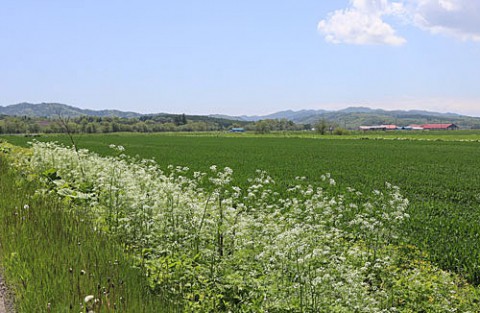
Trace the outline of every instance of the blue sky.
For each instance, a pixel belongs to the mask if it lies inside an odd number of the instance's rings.
[[[388,109],[420,109],[480,116],[480,1],[466,0],[374,0],[328,1],[314,0],[174,1],[93,1],[89,0],[75,1],[47,0],[41,1],[3,0],[0,12],[0,106],[23,102],[58,102],[91,109],[116,109],[150,113],[159,112],[205,114],[263,114],[289,109],[339,109],[351,106],[365,106]]]

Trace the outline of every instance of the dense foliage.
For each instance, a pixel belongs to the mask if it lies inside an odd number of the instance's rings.
[[[263,133],[268,133],[272,131],[286,131],[301,130],[305,129],[305,125],[297,125],[290,121],[284,119],[276,120],[264,120],[256,122],[250,122],[203,116],[195,116],[182,114],[178,115],[168,114],[160,114],[158,115],[146,115],[128,118],[84,116],[72,118],[53,117],[53,118],[23,116],[23,117],[0,115],[0,134],[18,134],[35,135],[41,133],[69,133],[73,134],[84,133],[90,134],[95,133],[138,132],[142,133],[161,132],[195,132],[218,131],[227,131],[233,128],[244,128],[245,130]]]

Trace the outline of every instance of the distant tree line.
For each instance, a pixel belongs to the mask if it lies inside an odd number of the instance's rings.
[[[338,123],[332,122],[325,119],[321,119],[313,125],[313,130],[315,130],[318,134],[323,135],[329,134],[332,135],[344,135],[349,134],[348,130],[339,126]]]
[[[50,118],[6,116],[7,115],[0,116],[0,134],[26,134],[49,133],[101,133],[124,132],[191,132],[214,131],[227,131],[232,128],[243,128],[247,131],[259,133],[268,133],[272,131],[293,131],[297,130],[310,129],[309,125],[301,125],[285,119],[276,120],[272,119],[255,122],[237,121],[219,118],[214,118],[202,116],[188,116],[184,114],[176,115],[169,114],[167,115],[147,115],[136,118],[102,117],[90,116],[86,116],[71,118],[66,117]]]

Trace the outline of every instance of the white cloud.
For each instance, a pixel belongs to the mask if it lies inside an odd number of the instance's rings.
[[[344,10],[338,10],[330,14],[328,18],[319,22],[318,27],[319,31],[325,35],[325,39],[329,42],[336,43],[359,44],[384,44],[397,46],[406,43],[405,39],[395,34],[395,30],[388,24],[382,20],[382,16],[386,15],[401,9],[397,4],[393,5],[385,0],[351,0],[351,7]]]
[[[397,46],[405,43],[406,39],[396,34],[395,28],[385,21],[385,17],[394,17],[434,34],[443,34],[455,37],[462,40],[480,41],[480,1],[474,0],[401,0],[397,1],[385,0],[351,0],[348,8],[331,12],[327,18],[319,22],[318,29],[325,37],[326,41],[334,43],[361,44],[383,44]]]
[[[480,41],[480,1],[474,0],[410,0],[408,4],[411,20],[414,25],[435,34],[443,34],[455,37],[462,40]]]
[[[444,9],[448,11],[455,11],[459,8],[455,2],[456,1],[448,0],[439,0],[439,5]]]

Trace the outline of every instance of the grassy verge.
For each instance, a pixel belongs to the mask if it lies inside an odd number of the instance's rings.
[[[96,312],[173,312],[178,310],[160,295],[153,295],[149,290],[140,271],[132,266],[120,247],[112,242],[104,235],[94,230],[86,216],[82,216],[72,207],[66,210],[64,204],[55,199],[35,195],[36,182],[31,182],[10,170],[5,158],[0,155],[0,264],[3,269],[3,275],[11,291],[15,296],[14,300],[16,312],[87,312],[92,309]]]

